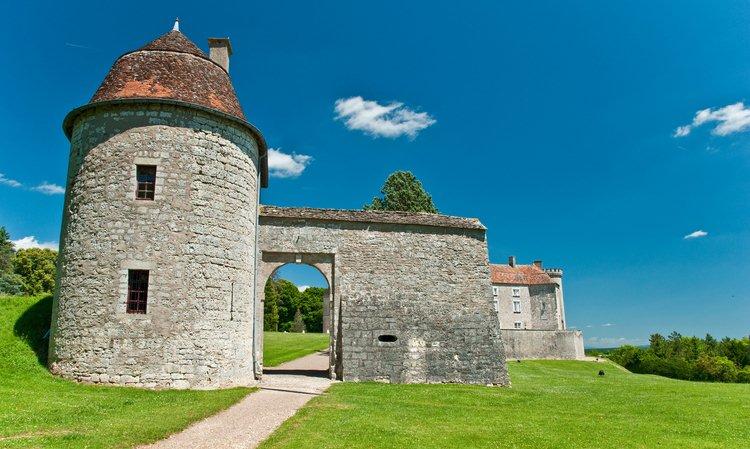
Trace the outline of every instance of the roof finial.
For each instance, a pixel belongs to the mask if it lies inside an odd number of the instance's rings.
[[[179,28],[179,18],[176,18],[173,28],[173,31],[180,31]]]

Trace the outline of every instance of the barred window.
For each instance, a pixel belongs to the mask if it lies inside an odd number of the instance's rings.
[[[126,312],[136,314],[146,314],[148,293],[149,271],[147,270],[128,270],[128,290],[126,306]]]
[[[154,200],[156,177],[156,171],[157,167],[152,165],[136,165],[136,172],[137,185],[136,192],[136,199],[141,200]]]

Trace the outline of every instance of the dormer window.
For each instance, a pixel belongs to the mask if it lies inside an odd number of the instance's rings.
[[[156,166],[152,165],[136,165],[136,181],[137,179],[136,196],[136,200],[154,200],[156,177]]]

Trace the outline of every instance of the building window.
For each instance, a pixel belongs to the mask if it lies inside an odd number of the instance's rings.
[[[514,329],[522,329],[522,323],[521,321],[518,321],[514,322]]]
[[[136,199],[141,200],[154,200],[156,177],[156,166],[152,165],[136,165],[136,172],[137,185],[136,192]]]
[[[128,289],[126,307],[126,312],[134,314],[145,314],[147,307],[148,292],[149,270],[128,270]]]
[[[515,297],[520,297],[520,287],[513,287],[512,290],[512,296]]]
[[[495,286],[492,287],[493,296],[498,296],[499,294],[499,287]]]
[[[521,302],[518,300],[514,300],[513,303],[513,312],[516,313],[521,313]]]

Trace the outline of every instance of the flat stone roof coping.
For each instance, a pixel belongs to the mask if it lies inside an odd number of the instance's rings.
[[[285,207],[261,205],[260,212],[261,217],[308,219],[327,221],[337,221],[413,225],[430,226],[435,227],[486,230],[485,226],[476,218],[467,218],[428,213],[410,212],[355,210]]]

